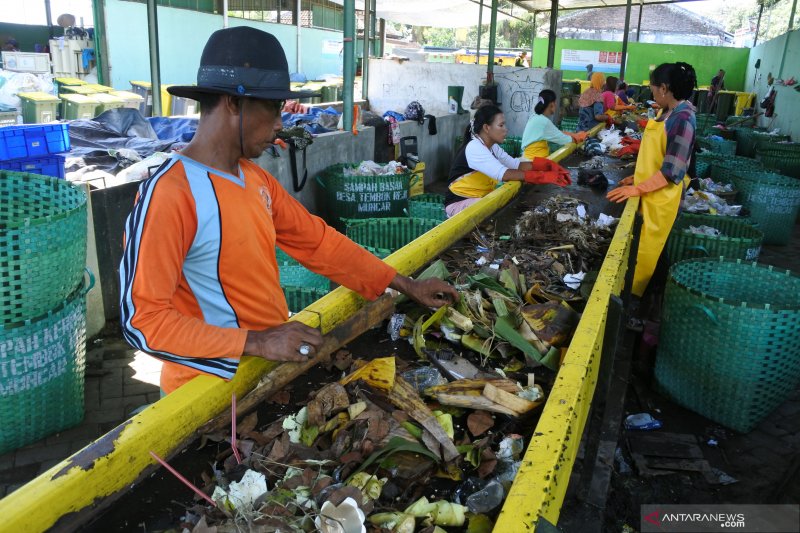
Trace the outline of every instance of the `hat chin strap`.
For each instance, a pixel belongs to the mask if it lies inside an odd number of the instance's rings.
[[[241,157],[244,158],[244,153],[243,130],[243,110],[245,99],[241,97],[240,101],[239,122],[239,133],[240,149]]]

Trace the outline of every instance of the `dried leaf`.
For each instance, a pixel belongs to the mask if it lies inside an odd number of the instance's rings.
[[[281,405],[288,405],[290,401],[291,397],[289,390],[284,389],[277,392],[270,397],[267,401]]]
[[[332,356],[332,366],[336,368],[341,371],[346,371],[352,364],[353,359],[352,355],[349,351],[345,350],[339,350]]]
[[[372,387],[385,391],[391,390],[394,386],[396,369],[394,357],[376,358],[339,381],[340,385],[345,385],[359,379]]]
[[[467,416],[467,425],[470,432],[473,436],[479,436],[481,435],[494,426],[495,421],[491,414],[485,411],[476,411]]]
[[[242,435],[250,432],[254,430],[258,422],[258,416],[256,412],[254,412],[246,417],[240,422],[237,425],[237,430],[238,434]]]

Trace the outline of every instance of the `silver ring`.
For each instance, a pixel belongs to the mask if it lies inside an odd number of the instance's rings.
[[[308,344],[302,344],[298,349],[299,353],[304,356],[308,356],[310,354],[311,348]]]

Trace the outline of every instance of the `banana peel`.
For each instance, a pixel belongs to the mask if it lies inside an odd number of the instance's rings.
[[[421,399],[413,387],[400,376],[395,376],[394,385],[387,395],[392,404],[403,410],[433,436],[437,442],[437,446],[428,448],[435,454],[446,462],[451,462],[460,455],[449,435],[436,417]]]
[[[515,394],[523,389],[513,380],[502,378],[494,379],[467,379],[457,380],[446,384],[433,386],[425,389],[424,394],[433,397],[440,393],[459,394],[469,394],[480,395],[485,387],[487,383],[507,392]]]
[[[361,380],[370,386],[379,390],[388,391],[392,390],[395,384],[396,370],[394,357],[388,357],[375,359],[366,364],[352,373],[346,376],[338,382],[342,385],[346,385],[357,380]]]
[[[550,302],[542,304],[531,304],[523,306],[521,313],[524,319],[538,338],[552,346],[560,347],[568,342],[574,329],[578,322],[578,315],[569,306],[554,302]]]

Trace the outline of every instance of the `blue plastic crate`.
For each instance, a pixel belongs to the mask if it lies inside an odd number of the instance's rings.
[[[65,174],[65,167],[64,169],[65,157],[58,155],[48,155],[43,157],[20,159],[0,162],[0,169],[21,172],[30,173],[54,177],[64,180]]]
[[[12,126],[0,127],[0,161],[25,158],[32,158],[69,151],[70,145],[67,123],[56,124],[21,126]]]

